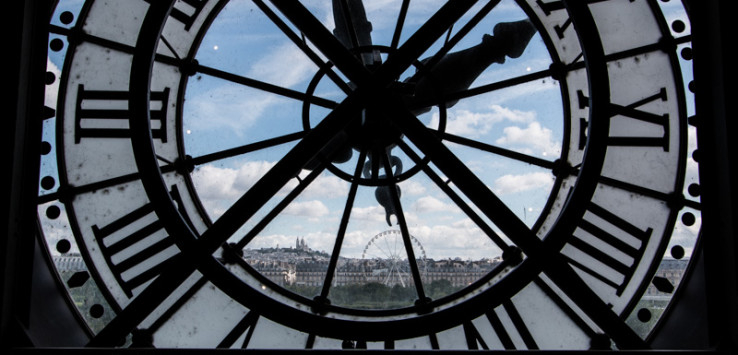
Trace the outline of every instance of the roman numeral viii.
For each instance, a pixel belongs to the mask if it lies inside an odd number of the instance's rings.
[[[594,203],[590,203],[584,217],[562,251],[563,256],[574,266],[615,289],[616,295],[620,296],[631,279],[647,245],[653,230],[649,228],[643,230],[617,215]],[[575,247],[576,252],[566,246]]]
[[[78,87],[75,116],[75,143],[80,143],[83,138],[131,138],[131,133],[129,127],[130,116],[128,107],[129,91],[87,90],[81,83]],[[166,121],[169,93],[169,87],[161,91],[152,91],[150,95],[150,121],[152,137],[166,143],[167,139]]]
[[[168,235],[154,210],[154,205],[150,202],[131,211],[114,221],[104,226],[93,225],[91,228],[109,267],[124,293],[129,297],[133,297],[133,291],[159,275],[166,262],[181,252],[177,247],[173,238]],[[175,200],[179,200],[179,195],[175,185],[171,194]]]

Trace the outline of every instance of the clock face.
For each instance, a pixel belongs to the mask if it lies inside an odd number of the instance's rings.
[[[91,346],[298,348],[533,349],[644,348],[646,332],[633,325],[659,319],[643,302],[666,304],[675,282],[658,273],[667,258],[682,259],[695,243],[684,234],[699,227],[699,203],[687,116],[689,108],[679,56],[688,61],[689,39],[684,21],[663,18],[669,6],[650,1],[599,1],[588,4],[538,0],[436,3],[336,1],[283,2],[198,0],[141,2],[86,1],[77,11],[57,11],[50,46],[61,66],[55,116],[44,126],[49,155],[43,161],[39,210],[52,254],[79,254],[80,268],[71,273],[57,264],[71,294],[84,284],[95,284],[102,299],[79,307],[93,316]]]

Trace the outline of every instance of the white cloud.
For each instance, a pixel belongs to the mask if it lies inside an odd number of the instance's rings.
[[[197,86],[190,85],[187,92],[194,93],[191,97],[187,97],[186,106],[186,123],[195,130],[210,130],[227,129],[240,136],[264,117],[267,111],[289,99],[277,95],[239,85],[225,84],[202,92],[196,91]],[[287,88],[292,87],[309,79],[317,70],[316,66],[291,42],[279,46],[264,55],[250,67],[245,76],[271,84]]]
[[[311,197],[334,198],[347,196],[349,188],[349,183],[344,180],[333,175],[328,175],[324,173],[315,180],[307,187],[303,193],[306,196]]]
[[[457,208],[453,205],[445,203],[431,196],[426,196],[418,199],[413,203],[411,207],[414,211],[418,213],[431,212],[446,212],[457,211]]]
[[[426,225],[410,228],[410,233],[420,241],[429,258],[436,258],[460,257],[464,259],[469,258],[475,259],[482,258],[489,258],[500,255],[500,249],[492,243],[490,239],[469,219],[464,219],[445,225],[428,226]]]
[[[259,79],[278,86],[289,87],[308,79],[317,70],[314,64],[297,46],[290,42],[279,46],[270,52],[262,56],[257,62],[253,64],[247,76]]]
[[[234,184],[234,188],[244,191],[248,190],[266,174],[277,162],[257,161],[247,161],[238,168]]]
[[[423,184],[417,181],[413,180],[405,180],[399,184],[401,191],[403,196],[415,196],[425,194],[427,188]]]
[[[204,165],[200,167],[193,172],[192,177],[198,195],[204,206],[211,218],[216,219],[223,214],[232,203],[252,187],[275,163],[263,161],[246,161],[237,168],[218,167],[211,165]],[[285,186],[279,193],[283,195],[285,191],[294,188],[297,183],[296,179],[290,179]]]
[[[211,200],[230,199],[238,196],[234,190],[233,187],[237,173],[234,169],[216,167],[211,165],[204,165],[193,172],[192,177],[200,199],[205,200]]]
[[[497,144],[520,147],[523,152],[530,154],[537,154],[545,156],[551,156],[555,157],[559,155],[561,151],[561,143],[554,141],[552,130],[542,126],[539,122],[535,121],[528,124],[527,128],[521,128],[517,126],[510,126],[503,129],[504,136],[496,140]]]
[[[554,178],[552,174],[543,172],[532,173],[519,175],[505,175],[495,180],[493,191],[499,195],[509,194],[542,188],[550,189],[554,181]]]
[[[290,204],[284,209],[283,213],[290,215],[297,216],[301,216],[315,218],[324,216],[330,213],[329,209],[319,200],[313,200],[309,201],[299,202],[294,202]]]
[[[379,205],[373,205],[375,206],[363,207],[355,207],[352,209],[351,216],[352,220],[355,220],[371,222],[379,222],[386,223],[385,218],[385,211],[383,207]]]
[[[471,138],[477,138],[488,133],[495,124],[503,121],[518,122],[522,123],[534,121],[536,116],[535,111],[526,111],[514,110],[498,105],[492,105],[487,108],[489,109],[482,112],[473,112],[466,110],[456,110],[447,117],[446,128],[446,132]],[[434,113],[429,126],[434,128],[438,126],[440,120],[438,113]]]
[[[223,85],[187,98],[185,111],[187,124],[195,130],[220,130],[227,129],[240,136],[257,122],[265,111],[274,105],[278,104],[281,100],[273,95],[262,92],[258,92],[239,86]]]

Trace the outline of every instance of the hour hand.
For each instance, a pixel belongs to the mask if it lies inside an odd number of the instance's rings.
[[[468,89],[477,77],[493,63],[504,63],[506,57],[517,58],[521,56],[536,31],[532,23],[528,19],[515,22],[498,23],[493,30],[493,35],[485,34],[480,44],[460,51],[447,54],[428,72],[418,72],[405,82],[416,85],[414,97],[410,98],[409,106],[415,115],[429,111],[429,107],[423,104],[429,102],[437,102],[437,94],[446,95]],[[457,101],[446,102],[447,107],[453,106]],[[423,59],[421,63],[427,63],[430,59]]]
[[[368,47],[372,45],[371,33],[372,29],[372,25],[367,19],[362,0],[332,0],[333,13],[335,25],[336,26],[333,32],[336,38],[348,49],[356,49],[360,47]],[[381,62],[378,51],[372,51],[359,54],[363,64],[367,66],[378,64]]]

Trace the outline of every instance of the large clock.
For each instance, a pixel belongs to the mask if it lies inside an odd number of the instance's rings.
[[[76,10],[58,11],[49,48],[63,54],[60,76],[49,81],[59,85],[54,124],[44,127],[48,144],[47,177],[42,178],[39,208],[51,254],[78,252],[84,267],[66,281],[69,290],[87,283],[96,285],[102,299],[83,311],[105,320],[91,332],[90,347],[129,346],[231,348],[528,349],[641,349],[648,344],[627,319],[633,314],[646,323],[653,315],[639,305],[650,286],[669,294],[675,288],[668,278],[655,275],[665,257],[681,259],[692,246],[679,239],[686,229],[699,229],[698,184],[688,168],[690,149],[687,98],[680,59],[689,59],[686,22],[666,19],[657,1],[484,1],[365,3],[355,0],[320,2],[194,0],[170,1],[87,1]],[[345,296],[353,287],[363,295]]]

